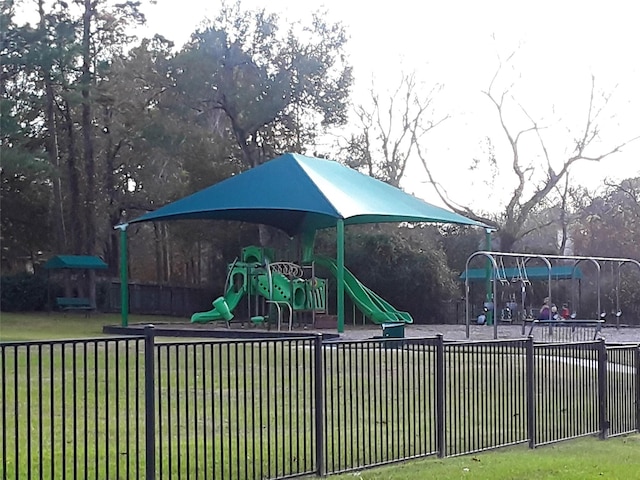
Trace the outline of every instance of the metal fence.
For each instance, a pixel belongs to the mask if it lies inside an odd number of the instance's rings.
[[[0,412],[1,446],[0,479],[119,478],[288,478],[312,474],[324,475],[430,455],[453,456],[525,442],[531,447],[585,435],[599,434],[601,438],[638,431],[640,415],[640,348],[636,345],[605,345],[603,340],[565,344],[536,344],[533,339],[472,342],[445,342],[442,337],[419,339],[379,339],[322,343],[320,336],[240,341],[156,341],[152,327],[142,336],[42,342],[0,343]]]
[[[150,408],[145,402],[145,361],[153,351],[153,345],[144,346],[145,338],[121,338],[0,344],[0,389],[1,445],[0,479],[56,478],[82,478],[93,479],[116,478],[142,478],[146,469],[145,448],[146,413]]]

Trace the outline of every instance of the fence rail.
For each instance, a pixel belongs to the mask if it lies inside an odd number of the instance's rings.
[[[312,474],[324,475],[430,455],[453,456],[520,443],[533,447],[585,435],[599,434],[601,438],[638,431],[640,424],[640,348],[636,345],[606,345],[602,340],[560,344],[539,344],[530,339],[471,342],[445,342],[441,335],[434,338],[324,342],[317,336],[262,340],[155,342],[153,327],[142,336],[42,342],[0,343],[0,479],[61,478],[256,478],[290,478]]]

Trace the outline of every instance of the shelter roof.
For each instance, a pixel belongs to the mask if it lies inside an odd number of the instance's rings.
[[[76,255],[57,255],[48,260],[42,267],[46,269],[107,269],[108,265],[100,258],[96,256]]]
[[[583,275],[581,270],[572,266],[551,266],[551,280],[574,279],[581,279]],[[544,266],[525,267],[526,278],[530,280],[547,280],[549,277],[549,270]],[[498,278],[505,278],[511,281],[519,281],[521,277],[525,277],[521,269],[510,267],[500,271]],[[486,273],[486,269],[482,268],[468,270],[468,277],[470,282],[479,281],[483,281],[487,278]],[[467,277],[467,272],[463,272],[460,276],[460,280],[465,281]],[[496,273],[495,269],[492,269],[490,278],[493,279]]]
[[[345,225],[388,222],[419,222],[450,223],[486,227],[485,225],[437,206],[432,205],[401,190],[334,161],[288,153],[137,218],[129,223],[161,220],[194,219],[232,220],[270,225],[282,230],[291,236],[299,233],[336,226],[338,219],[343,219]]]

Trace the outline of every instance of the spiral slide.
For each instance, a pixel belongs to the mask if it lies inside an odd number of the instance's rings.
[[[360,282],[352,273],[345,268],[344,271],[344,279],[345,291],[360,310],[375,323],[379,324],[389,322],[396,322],[413,323],[413,319],[408,312],[402,312],[397,310],[378,295]],[[315,256],[314,259],[317,265],[327,268],[334,277],[337,276],[337,266],[336,261],[328,257],[320,256]]]

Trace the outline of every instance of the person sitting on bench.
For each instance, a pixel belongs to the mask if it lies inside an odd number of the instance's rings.
[[[540,309],[537,319],[540,320],[550,320],[551,318],[551,310],[550,301],[549,297],[545,297],[544,300],[542,307]]]

